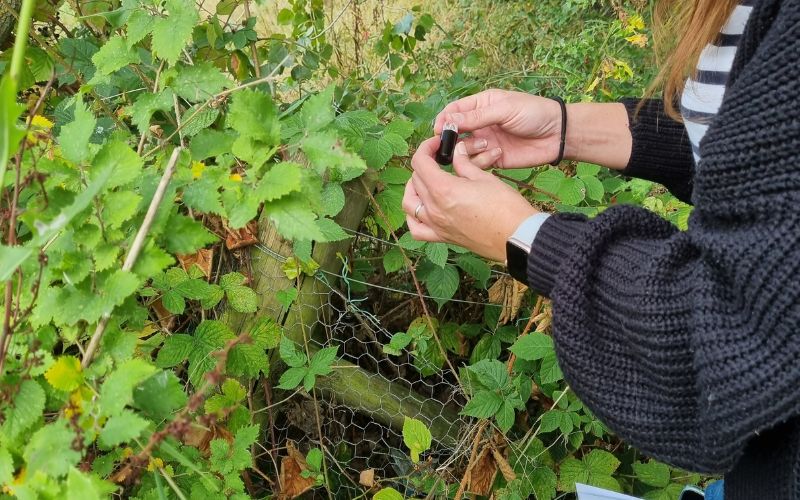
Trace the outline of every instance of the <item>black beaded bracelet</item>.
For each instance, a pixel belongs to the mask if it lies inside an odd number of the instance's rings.
[[[558,156],[556,160],[550,164],[553,166],[559,165],[564,158],[566,138],[567,124],[567,116],[566,105],[563,99],[559,97],[552,97],[551,99],[559,103],[561,110],[562,117],[561,128],[560,143]]]

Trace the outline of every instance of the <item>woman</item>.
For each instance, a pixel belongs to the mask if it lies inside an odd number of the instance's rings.
[[[557,101],[524,94],[492,90],[449,104],[435,122],[437,134],[446,120],[473,134],[457,146],[453,176],[441,170],[434,160],[439,138],[424,141],[412,160],[414,171],[403,202],[412,236],[420,240],[456,243],[498,262],[507,259],[507,239],[528,245],[526,277],[532,289],[553,299],[553,335],[560,364],[571,387],[594,413],[630,444],[672,465],[699,472],[725,474],[725,500],[800,498],[800,215],[800,0],[763,0],[748,2],[696,0],[681,23],[685,30],[663,74],[665,100],[625,101],[616,104],[570,104],[563,115]],[[540,215],[518,193],[481,168],[512,168],[551,162],[558,157],[561,127],[566,118],[565,158],[604,165],[630,176],[661,182],[678,197],[695,205],[686,233],[640,207],[614,206],[593,219],[568,214]],[[678,102],[684,124],[672,120]]]

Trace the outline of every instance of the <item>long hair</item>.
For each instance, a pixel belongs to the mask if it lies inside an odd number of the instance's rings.
[[[677,121],[681,121],[681,116],[675,105],[678,97],[682,93],[687,77],[696,75],[696,64],[704,47],[718,37],[719,32],[738,3],[738,0],[661,0],[656,3],[654,15],[654,38],[656,54],[660,71],[647,94],[651,95],[661,88],[667,114]]]

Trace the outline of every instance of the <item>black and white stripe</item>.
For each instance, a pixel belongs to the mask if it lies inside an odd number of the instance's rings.
[[[682,95],[680,108],[692,147],[696,163],[700,162],[699,144],[706,133],[711,121],[716,115],[721,105],[738,45],[752,11],[752,5],[756,0],[744,0],[736,7],[728,20],[721,30],[718,38],[704,48],[698,61],[696,77],[688,78]]]

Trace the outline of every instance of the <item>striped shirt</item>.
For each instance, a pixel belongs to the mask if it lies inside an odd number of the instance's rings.
[[[754,0],[743,0],[734,10],[715,41],[704,48],[698,61],[696,78],[688,78],[681,99],[680,108],[691,144],[696,164],[700,162],[700,142],[705,135],[712,120],[716,115],[721,105],[738,45],[752,11]]]

